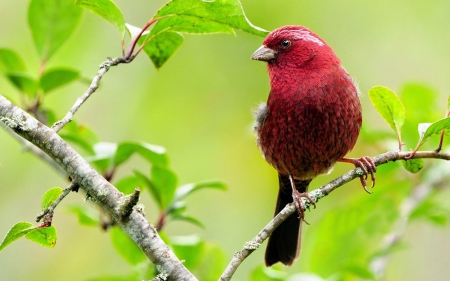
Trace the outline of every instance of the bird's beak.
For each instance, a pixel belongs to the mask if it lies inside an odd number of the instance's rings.
[[[263,45],[259,48],[252,54],[251,59],[255,60],[264,61],[268,62],[268,61],[276,59],[277,52],[272,49],[268,48]]]

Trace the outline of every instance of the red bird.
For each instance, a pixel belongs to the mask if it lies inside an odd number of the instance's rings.
[[[295,215],[291,215],[274,231],[269,239],[265,257],[266,266],[279,262],[290,266],[300,254],[301,222],[304,218],[304,207],[300,197],[306,197],[314,204],[313,200],[307,195],[307,190],[312,179],[321,174],[329,173],[337,161],[353,163],[365,172],[365,177],[361,177],[361,182],[366,190],[367,173],[371,175],[373,186],[376,167],[370,157],[351,159],[343,158],[354,146],[357,140],[362,122],[361,108],[357,86],[341,64],[339,59],[328,45],[318,36],[303,26],[284,26],[270,33],[264,41],[262,46],[252,55],[252,59],[267,62],[271,89],[267,104],[261,104],[255,113],[256,123],[254,129],[257,135],[257,143],[265,159],[278,171],[279,189],[275,215],[289,203],[294,202],[300,215],[300,219]]]

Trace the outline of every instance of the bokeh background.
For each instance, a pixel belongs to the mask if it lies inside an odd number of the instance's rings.
[[[76,120],[90,127],[104,141],[138,140],[167,147],[173,170],[177,173],[181,184],[219,178],[228,184],[228,191],[204,190],[188,199],[188,211],[206,225],[206,230],[181,222],[170,223],[166,230],[169,235],[198,234],[224,247],[229,257],[260,230],[272,218],[277,190],[276,172],[264,161],[255,145],[255,138],[251,130],[252,122],[251,109],[268,96],[269,84],[264,64],[249,59],[264,39],[238,31],[236,35],[186,35],[184,44],[160,71],[156,71],[144,53],[131,64],[112,68],[102,80],[101,86],[76,115]],[[421,1],[359,1],[241,0],[246,14],[253,24],[269,30],[288,24],[297,24],[309,27],[329,43],[341,59],[345,67],[358,83],[361,89],[365,132],[370,135],[371,130],[389,129],[373,110],[367,95],[368,90],[375,85],[384,85],[397,92],[410,81],[423,83],[436,91],[441,101],[435,110],[444,114],[450,86],[450,2],[445,0]],[[63,204],[76,203],[85,204],[81,194],[71,194],[58,209],[54,221],[59,237],[57,248],[50,250],[22,239],[0,252],[1,280],[84,280],[98,276],[121,274],[129,271],[128,265],[116,254],[109,241],[109,236],[98,229],[80,226],[75,217],[64,210]],[[67,185],[67,181],[31,154],[21,152],[21,146],[4,131],[0,129],[0,236],[4,235],[12,225],[19,221],[33,221],[40,208],[41,195],[50,187]],[[425,222],[417,222],[409,227],[404,238],[404,248],[393,255],[387,271],[386,280],[448,280],[450,275],[450,229],[437,228]],[[92,78],[105,58],[120,56],[119,37],[114,27],[85,10],[80,25],[70,39],[48,64],[55,66],[69,66],[81,70],[84,77]],[[14,1],[0,0],[0,46],[15,49],[25,60],[28,68],[38,72],[38,57],[34,49],[26,19],[28,0]],[[313,212],[306,214],[311,225],[304,228],[303,242],[304,248],[301,258],[289,272],[308,271],[311,251],[307,244],[314,239],[314,229],[324,214],[344,204],[354,196],[366,195],[355,181],[323,200]],[[166,1],[116,0],[127,22],[141,27]],[[75,83],[51,93],[46,101],[61,117],[87,88],[86,84]],[[259,250],[247,259],[236,274],[236,280],[245,280],[252,268],[262,263],[264,250]],[[360,139],[351,156],[374,155],[384,152]],[[333,173],[313,180],[312,189],[331,180],[352,167],[339,163]],[[148,165],[136,157],[119,172],[127,175],[133,168],[148,172]],[[0,76],[0,92],[17,101],[17,92],[4,78]],[[153,203],[147,195],[142,195],[150,221],[155,219]],[[383,186],[382,176],[376,185]]]

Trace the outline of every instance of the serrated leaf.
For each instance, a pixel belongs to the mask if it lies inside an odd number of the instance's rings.
[[[60,196],[63,190],[63,189],[59,187],[55,187],[50,189],[43,195],[41,206],[42,210],[43,210],[47,209],[49,206],[53,204],[56,199]]]
[[[406,170],[412,173],[416,173],[420,171],[423,168],[424,164],[423,159],[419,158],[415,159],[410,159],[406,161],[401,161],[401,163]]]
[[[161,68],[166,61],[175,53],[182,44],[184,40],[182,36],[175,32],[163,32],[156,35],[144,46],[143,50],[149,57],[157,69]],[[140,41],[144,41],[143,37]]]
[[[10,81],[21,93],[26,94],[32,97],[34,97],[38,88],[38,84],[36,80],[28,74],[24,72],[11,72],[6,75],[7,77]]]
[[[19,222],[14,225],[8,232],[0,245],[0,251],[1,251],[7,246],[18,239],[25,235],[34,229],[34,225],[30,223],[26,222]]]
[[[155,19],[160,18],[151,31],[151,34],[156,34],[165,31],[170,31],[190,33],[234,33],[233,28],[239,29],[252,34],[262,36],[267,36],[268,32],[251,24],[245,15],[241,3],[237,0],[218,0],[210,1],[188,0],[173,0],[168,3],[159,10],[154,17]]]
[[[401,128],[404,123],[405,117],[405,110],[403,105],[399,98],[389,89],[385,87],[381,86],[376,86],[371,89],[368,94],[371,101],[373,105],[378,112],[388,124],[396,133],[400,141]]]
[[[100,214],[95,210],[87,206],[83,205],[71,205],[67,207],[68,211],[73,213],[78,216],[78,221],[81,225],[98,227],[100,223]]]
[[[28,22],[36,48],[41,59],[44,62],[51,58],[66,41],[74,31],[79,22],[81,17],[82,9],[74,5],[73,0],[31,0],[28,11]]]
[[[80,78],[80,75],[78,71],[70,68],[64,68],[60,67],[58,68],[54,68],[47,70],[43,74],[40,79],[40,86],[44,93],[47,93],[57,88],[68,84]]]
[[[154,165],[167,166],[168,162],[168,159],[165,148],[155,145],[142,142],[121,142],[117,147],[113,160],[114,166],[118,166],[127,160],[136,152],[149,162]]]
[[[136,265],[148,259],[147,258],[140,248],[137,245],[137,244],[118,227],[113,227],[110,231],[110,235],[113,246],[123,259],[124,258],[130,265]]]
[[[117,5],[113,1],[109,0],[75,0],[75,4],[92,12],[96,14],[112,24],[117,28],[122,38],[124,37],[126,28],[125,27],[125,22],[124,17],[121,11]]]
[[[151,181],[154,185],[161,199],[161,209],[164,210],[168,208],[174,197],[177,184],[177,177],[175,173],[168,168],[156,166],[152,166],[151,171]]]
[[[217,189],[221,190],[225,190],[227,189],[226,184],[220,181],[206,181],[204,182],[187,184],[179,187],[176,191],[176,194],[174,198],[174,202],[179,201],[183,199],[190,194],[200,189],[207,188]]]
[[[0,72],[4,73],[5,74],[9,72],[24,72],[26,69],[25,65],[23,61],[19,55],[14,51],[10,49],[4,48],[0,48]]]
[[[450,116],[445,118],[437,121],[431,124],[428,124],[422,125],[422,131],[426,128],[425,132],[421,136],[421,137],[417,146],[416,145],[416,150],[420,148],[429,138],[435,134],[441,133],[442,130],[450,128]],[[419,124],[419,133],[421,128]]]
[[[57,238],[57,234],[56,230],[54,226],[48,226],[50,227],[41,228],[39,227],[28,233],[27,233],[25,237],[29,240],[49,248],[53,248],[56,244]]]

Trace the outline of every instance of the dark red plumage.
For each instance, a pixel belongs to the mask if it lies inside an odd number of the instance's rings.
[[[361,127],[362,119],[358,90],[350,76],[341,65],[340,61],[331,48],[320,38],[305,27],[297,26],[284,26],[269,34],[259,49],[253,55],[251,59],[267,61],[271,90],[266,104],[262,104],[255,113],[257,141],[264,157],[278,172],[280,186],[276,210],[276,214],[295,198],[297,208],[301,208],[299,201],[307,189],[311,180],[318,175],[329,172],[337,161],[342,159],[355,145]],[[275,230],[269,240],[265,258],[267,267],[279,261],[290,266],[298,256],[300,245],[301,223],[296,215],[292,215]],[[299,210],[302,216],[304,210]]]

